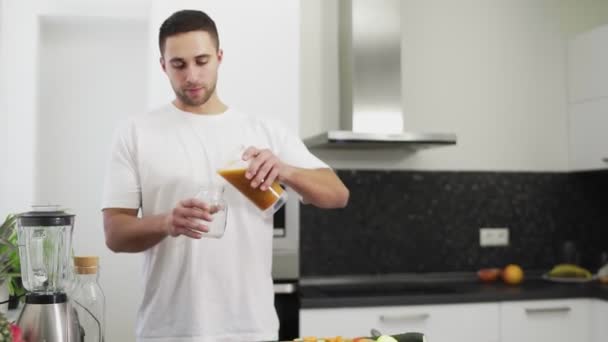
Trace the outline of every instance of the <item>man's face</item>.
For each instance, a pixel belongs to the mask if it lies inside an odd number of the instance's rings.
[[[170,81],[172,87],[178,99],[188,106],[200,106],[206,103],[208,99],[212,96],[215,90],[217,81],[217,72],[222,59],[222,50],[216,50],[215,42],[207,32],[201,31],[193,31],[168,37],[165,42],[164,55],[160,61],[162,66]]]

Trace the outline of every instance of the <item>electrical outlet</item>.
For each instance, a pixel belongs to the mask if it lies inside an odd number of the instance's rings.
[[[509,229],[505,227],[503,228],[480,228],[480,247],[509,246]]]

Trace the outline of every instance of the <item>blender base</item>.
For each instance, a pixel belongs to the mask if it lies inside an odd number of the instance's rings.
[[[84,337],[81,333],[77,315],[74,309],[68,300],[65,293],[39,294],[28,293],[26,296],[25,304],[17,321],[17,325],[22,328],[24,341],[33,342],[82,342]]]

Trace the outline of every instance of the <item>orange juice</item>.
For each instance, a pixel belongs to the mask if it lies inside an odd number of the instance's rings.
[[[219,174],[248,198],[259,208],[264,211],[273,205],[281,196],[284,191],[277,181],[274,181],[270,188],[268,190],[264,191],[259,188],[251,188],[251,180],[245,178],[246,168],[240,168],[238,169],[228,169],[218,170]]]

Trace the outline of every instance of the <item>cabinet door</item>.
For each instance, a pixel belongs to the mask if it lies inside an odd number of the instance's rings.
[[[598,300],[592,300],[592,324],[592,337],[591,342],[604,342],[608,341],[608,301]]]
[[[489,303],[485,304],[424,305],[418,306],[398,306],[355,308],[321,309],[305,309],[300,312],[300,335],[305,336],[342,336],[346,337],[369,336],[372,327],[385,334],[395,334],[414,331],[424,333],[429,341],[436,342],[470,341],[489,342],[499,342],[499,327],[498,304]]]
[[[581,34],[568,43],[568,74],[569,96],[570,103],[577,103],[595,98],[604,97],[608,97],[608,68],[606,68],[606,61],[608,61],[608,25],[604,25],[591,31]]]
[[[604,168],[608,167],[608,163],[604,160],[608,157],[608,98],[601,99],[573,104],[570,105],[570,145],[571,167],[574,170],[584,170]]]
[[[590,341],[590,299],[576,299],[574,300],[554,300],[511,302],[500,303],[501,331],[501,342],[519,342],[523,341],[546,342],[553,342]]]

